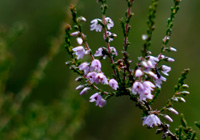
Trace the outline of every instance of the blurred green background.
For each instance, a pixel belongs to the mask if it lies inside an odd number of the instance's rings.
[[[2,38],[8,42],[1,40],[1,51],[1,63],[4,59],[9,61],[1,65],[1,71],[3,71],[5,66],[10,65],[2,75],[6,75],[2,85],[1,95],[0,126],[11,116],[8,124],[1,129],[0,139],[5,140],[41,140],[64,140],[69,139],[80,140],[144,140],[161,139],[161,135],[155,135],[155,129],[148,129],[142,126],[141,111],[135,107],[134,103],[130,101],[128,97],[113,98],[109,100],[104,108],[95,107],[95,103],[88,103],[89,97],[92,93],[83,96],[79,96],[79,92],[75,91],[75,87],[79,84],[73,80],[77,75],[72,72],[65,64],[69,57],[64,47],[64,36],[61,35],[60,29],[64,21],[70,22],[70,17],[67,13],[70,2],[75,3],[75,1],[63,0],[54,0],[42,1],[36,0],[32,1],[22,0],[0,0],[0,28]],[[174,87],[181,72],[185,68],[191,69],[187,82],[190,86],[191,95],[186,97],[187,103],[178,103],[174,106],[180,113],[183,112],[190,126],[195,127],[193,122],[200,119],[199,103],[200,97],[199,81],[200,77],[199,71],[200,69],[199,61],[200,46],[199,48],[200,26],[200,1],[196,0],[182,0],[181,8],[176,17],[172,35],[170,45],[177,48],[178,52],[167,54],[171,57],[175,58],[176,62],[166,64],[172,67],[168,81],[162,85],[162,94],[158,99],[154,106],[158,108],[163,106],[168,98],[172,96]],[[128,49],[134,63],[141,54],[140,51],[144,42],[142,41],[141,36],[146,32],[146,21],[150,0],[139,0],[134,2],[133,9],[134,15],[131,21],[132,28],[129,38],[132,46]],[[105,45],[103,41],[101,33],[90,32],[89,26],[92,19],[101,17],[99,6],[96,1],[86,0],[79,0],[77,5],[78,11],[83,16],[87,18],[87,22],[84,25],[84,31],[87,36],[90,47],[94,50]],[[156,21],[156,30],[153,34],[153,41],[151,49],[154,55],[158,55],[165,32],[167,20],[170,13],[170,7],[173,5],[172,0],[161,0],[159,4]],[[126,2],[121,0],[108,0],[109,7],[107,15],[113,19],[115,26],[111,31],[119,35],[111,45],[116,47],[120,54],[122,46],[122,30],[118,19],[123,16],[126,9]],[[26,84],[32,77],[30,77],[41,60],[46,54],[48,64],[44,70],[44,74],[39,74],[39,80],[34,85],[32,90],[16,112],[10,106]],[[180,124],[179,120],[180,116],[171,115],[175,122],[170,124],[172,130]],[[110,66],[107,59],[103,64],[103,71],[108,75],[111,73]],[[58,38],[61,39],[61,46],[59,50],[54,50],[54,46],[60,44],[54,40]],[[15,39],[14,35],[22,26],[24,29],[20,36]],[[48,58],[53,58],[51,62]],[[49,53],[49,49],[53,51]],[[6,100],[5,104],[2,100]],[[199,131],[198,137],[200,137]]]

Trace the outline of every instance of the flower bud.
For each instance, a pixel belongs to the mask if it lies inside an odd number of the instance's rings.
[[[191,93],[188,91],[181,91],[180,93],[184,95],[187,95]]]
[[[76,81],[80,81],[84,78],[82,76],[78,76],[75,80]]]
[[[186,102],[186,100],[182,97],[177,97],[178,101],[182,102]]]
[[[186,88],[185,89],[190,87],[186,84],[184,84],[183,83],[182,88]]]
[[[168,111],[172,112],[173,114],[178,115],[179,114],[174,108],[170,107],[169,109],[168,107]]]
[[[77,20],[82,22],[86,22],[86,18],[82,16],[81,16],[77,18]]]
[[[80,90],[84,88],[84,85],[80,85],[76,87],[76,90]]]
[[[91,89],[89,87],[85,87],[80,93],[80,95],[82,95],[88,93],[88,91]]]
[[[173,122],[173,119],[168,115],[164,115],[164,118],[169,121],[172,122]]]
[[[135,76],[137,77],[141,77],[143,74],[143,72],[139,69],[138,68],[135,72]]]
[[[142,40],[145,40],[149,37],[145,34],[143,35],[142,36]]]
[[[174,62],[176,60],[170,57],[168,57],[167,60],[169,62]]]
[[[75,36],[79,35],[80,32],[78,31],[74,31],[76,32],[71,33],[71,36]]]
[[[84,40],[80,37],[77,37],[77,43],[80,45],[82,45],[83,41]]]
[[[172,47],[170,47],[169,50],[173,52],[176,52],[177,51],[176,48]]]

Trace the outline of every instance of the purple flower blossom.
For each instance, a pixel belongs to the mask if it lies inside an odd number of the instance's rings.
[[[162,68],[161,72],[165,75],[168,76],[168,72],[171,71],[171,67],[164,65],[162,65],[161,70]]]
[[[101,95],[98,94],[100,93],[97,93],[93,94],[90,98],[90,102],[96,102],[96,106],[102,107],[106,105],[106,100],[103,99]]]
[[[80,45],[82,45],[83,41],[84,40],[80,37],[77,37],[77,43]]]
[[[135,83],[134,81],[132,88],[132,92],[133,94],[137,94],[138,93],[140,97],[141,102],[142,100],[151,99],[153,98],[153,94],[152,96],[151,91],[153,91],[155,87],[155,85],[149,81],[144,81],[143,83],[141,82],[136,81]]]
[[[118,54],[116,49],[114,48],[116,47],[110,47],[110,50],[111,54],[117,56]]]
[[[96,71],[100,72],[101,70],[101,63],[98,59],[94,59],[92,62],[90,67],[90,71]]]
[[[113,40],[113,38],[117,36],[115,33],[112,33],[109,31],[106,32],[108,38],[108,42],[114,41]],[[105,41],[106,38],[105,35],[103,35]]]
[[[154,73],[152,71],[148,71],[147,74],[155,80],[159,79],[158,78],[158,76]]]
[[[137,93],[141,93],[144,89],[144,87],[142,83],[137,81],[133,83],[132,90],[132,92],[135,96]]]
[[[159,60],[157,57],[152,56],[148,56],[148,60],[147,60],[141,62],[142,66],[143,66],[148,70],[151,68],[155,68],[155,66]]]
[[[84,70],[84,75],[86,75],[89,71],[89,63],[85,62],[81,63],[83,64],[80,64],[78,68],[80,69],[78,70]]]
[[[103,58],[104,59],[105,59],[107,55],[103,54],[103,50],[107,48],[100,47],[96,52],[94,55],[95,56],[102,56]]]
[[[153,91],[156,86],[151,82],[149,81],[145,81],[144,80],[143,85],[146,91],[147,90]]]
[[[112,26],[113,27],[114,27],[114,23],[110,17],[106,17],[105,19],[107,23],[107,27],[109,31],[110,30]]]
[[[77,57],[77,59],[83,59],[83,58],[85,54],[85,50],[83,46],[79,46],[77,47],[76,47],[72,49],[75,53]]]
[[[111,87],[112,88],[115,90],[117,90],[118,86],[118,82],[114,79],[110,79],[109,82],[109,84]]]
[[[98,84],[99,83],[104,84],[108,84],[108,81],[106,77],[103,73],[97,73],[95,77],[95,83]]]
[[[144,86],[143,91],[139,92],[141,102],[143,100],[149,99],[152,99],[153,98],[153,94],[152,96],[151,91],[153,91],[156,86],[152,83],[149,81],[144,81],[143,84],[143,88]]]
[[[141,77],[143,74],[143,72],[139,69],[138,68],[135,72],[135,76],[137,77]]]
[[[98,23],[103,21],[100,19],[95,19],[91,21],[90,29],[91,31],[96,30],[96,32],[101,32],[102,29],[102,25]]]
[[[149,127],[153,128],[155,126],[161,125],[161,121],[160,120],[157,116],[158,115],[152,114],[148,115],[148,116],[143,118],[143,126],[146,125]]]
[[[87,77],[91,83],[94,83],[95,82],[95,78],[97,74],[96,72],[89,72],[87,75]]]
[[[166,81],[166,78],[162,76],[161,77],[155,80],[154,79],[154,83],[155,83],[157,87],[161,88],[162,81]]]

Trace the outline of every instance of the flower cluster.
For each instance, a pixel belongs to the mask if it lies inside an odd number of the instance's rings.
[[[167,44],[170,39],[170,33],[167,29],[167,35],[163,38],[163,45],[161,51],[157,56],[153,56],[149,48],[151,44],[151,38],[154,24],[153,19],[148,19],[149,25],[147,33],[148,34],[142,35],[142,40],[145,41],[144,48],[142,52],[142,56],[138,58],[138,62],[136,62],[135,66],[131,65],[131,61],[128,54],[127,49],[130,44],[128,41],[128,35],[130,28],[130,24],[129,26],[130,19],[133,14],[130,9],[133,1],[132,1],[127,1],[129,6],[126,14],[127,16],[126,18],[121,20],[124,36],[124,43],[122,54],[123,58],[115,60],[118,56],[118,53],[115,47],[111,46],[112,41],[118,36],[110,31],[114,26],[114,21],[109,17],[105,16],[106,7],[105,1],[98,1],[102,3],[102,19],[96,18],[91,21],[90,30],[98,32],[103,32],[103,38],[105,42],[105,46],[102,46],[96,49],[94,55],[87,42],[85,34],[82,31],[81,25],[79,20],[74,9],[71,10],[75,22],[74,31],[69,30],[68,33],[69,38],[75,36],[78,44],[75,48],[71,46],[70,42],[68,42],[68,52],[72,52],[71,53],[73,60],[70,62],[71,68],[81,76],[77,81],[84,79],[84,84],[79,85],[76,89],[81,90],[80,95],[86,94],[90,91],[95,90],[94,94],[90,96],[89,102],[95,102],[96,106],[103,107],[106,105],[106,100],[113,96],[117,96],[128,95],[134,101],[135,101],[140,108],[143,109],[143,125],[146,125],[151,128],[156,126],[161,127],[165,127],[159,117],[162,117],[170,122],[173,122],[172,118],[165,113],[163,114],[164,111],[168,111],[173,113],[177,115],[178,113],[172,106],[172,102],[180,101],[181,102],[185,102],[184,98],[179,96],[189,93],[188,91],[180,91],[186,87],[184,83],[186,72],[179,81],[178,85],[173,96],[164,107],[159,110],[155,109],[154,111],[151,106],[151,105],[159,94],[163,82],[167,80],[166,76],[169,76],[169,72],[171,71],[171,67],[164,64],[161,65],[160,62],[172,62],[176,61],[171,57],[165,56],[165,51],[172,52],[178,51],[173,47],[168,47]],[[107,77],[102,70],[102,65],[101,61],[106,60],[107,56],[110,60],[111,68],[113,71],[113,75]],[[150,14],[149,18],[155,18],[155,13],[156,9],[154,2],[150,8]],[[111,91],[106,91],[103,89],[98,87],[100,84],[111,88]],[[90,55],[91,59],[91,62],[84,58],[85,55]],[[83,17],[81,17],[85,20],[81,20],[81,22],[87,20]],[[161,130],[169,129],[167,127]]]

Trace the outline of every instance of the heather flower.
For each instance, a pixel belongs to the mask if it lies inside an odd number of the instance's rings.
[[[95,19],[91,21],[90,29],[91,31],[96,30],[96,32],[101,32],[102,29],[102,25],[98,23],[103,21],[100,19]]]
[[[144,83],[143,81],[143,90],[139,92],[141,102],[142,100],[151,99],[153,98],[153,94],[152,96],[151,91],[153,91],[155,87],[155,85],[149,81],[145,81]]]
[[[76,32],[71,33],[71,36],[76,36],[80,34],[80,32],[78,31],[74,31]]]
[[[171,67],[164,65],[162,65],[161,68],[162,70],[161,71],[164,75],[168,76],[168,72],[171,71]]]
[[[101,70],[101,63],[98,59],[94,59],[92,62],[90,67],[90,71],[96,71],[100,72]]]
[[[112,33],[109,31],[106,32],[108,38],[108,42],[114,41],[113,40],[113,38],[117,36],[115,33]],[[105,35],[103,35],[105,41],[106,38]]]
[[[80,45],[82,45],[83,41],[84,40],[80,37],[77,37],[77,43]]]
[[[140,101],[146,101],[146,99],[151,99],[149,100],[153,99],[153,95],[152,95],[150,90],[145,90],[139,94],[140,98]]]
[[[111,87],[112,88],[115,90],[117,90],[118,86],[118,82],[114,79],[110,79],[109,82],[109,84]]]
[[[95,78],[97,74],[96,72],[89,72],[86,77],[88,78],[91,83],[94,83],[95,82]]]
[[[76,87],[76,90],[80,90],[84,88],[84,85],[80,85]]]
[[[80,95],[82,95],[88,93],[90,89],[89,87],[85,87],[80,93]]]
[[[148,90],[153,91],[156,86],[151,82],[149,81],[144,81],[143,84],[145,90]]]
[[[109,31],[111,28],[112,27],[114,27],[114,23],[111,18],[107,17],[105,19],[107,23],[107,27]]]
[[[135,76],[137,77],[141,77],[143,74],[143,72],[139,69],[138,68],[135,72]]]
[[[83,58],[85,54],[85,50],[83,46],[79,46],[77,47],[76,47],[72,49],[75,53],[77,57],[77,59],[83,59]]]
[[[103,58],[104,59],[105,59],[107,55],[103,53],[104,49],[105,49],[107,48],[100,47],[96,52],[94,55],[95,56],[102,56]]]
[[[97,73],[95,77],[95,83],[98,84],[99,83],[104,84],[108,84],[108,81],[106,77],[103,73]]]
[[[176,115],[180,114],[178,112],[178,111],[171,107],[169,107],[168,110],[169,111]]]
[[[80,69],[78,70],[84,70],[84,75],[86,75],[89,71],[89,63],[85,62],[81,63],[83,64],[80,64],[78,68]]]
[[[117,56],[118,54],[116,49],[114,48],[116,47],[110,47],[111,54]]]
[[[154,83],[155,83],[157,87],[161,88],[162,81],[166,81],[166,78],[162,76],[161,75],[159,79],[158,77],[155,81],[154,79]]]
[[[176,48],[172,47],[170,47],[169,50],[173,52],[176,52],[177,51]]]
[[[143,126],[146,125],[149,127],[153,128],[155,126],[161,125],[161,121],[160,120],[157,116],[158,115],[152,114],[148,115],[148,116],[143,118]]]
[[[103,99],[101,95],[98,94],[100,93],[97,93],[93,94],[90,98],[90,102],[96,102],[96,106],[102,107],[106,105],[106,100]]]
[[[155,80],[159,79],[158,78],[158,76],[154,73],[152,71],[148,71],[147,74]]]
[[[164,115],[164,118],[169,121],[172,122],[173,122],[173,119],[168,115]]]
[[[169,62],[174,62],[176,60],[170,57],[168,57],[167,60]]]
[[[144,87],[142,83],[137,81],[135,83],[134,81],[132,88],[132,92],[134,95],[138,93],[141,93],[144,89]]]
[[[144,66],[146,69],[155,68],[155,66],[159,60],[157,57],[152,56],[148,56],[148,60],[144,61],[141,62],[142,66]]]

